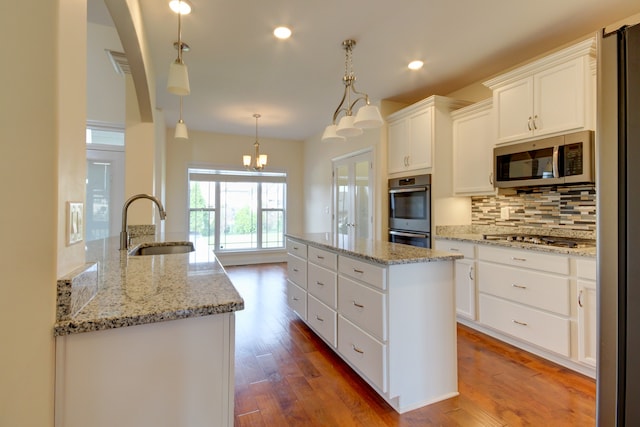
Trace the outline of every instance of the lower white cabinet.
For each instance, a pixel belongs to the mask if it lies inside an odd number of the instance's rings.
[[[597,338],[596,262],[594,258],[550,253],[478,243],[436,238],[436,249],[461,252],[466,257],[455,261],[456,305],[457,318],[462,323],[589,376],[595,377]]]
[[[379,264],[334,251],[335,259],[326,248],[317,248],[307,241],[299,243],[308,245],[307,280],[301,279],[297,273],[303,269],[297,264],[300,258],[290,253],[290,258],[296,266],[295,279],[306,283],[306,288],[299,286],[289,278],[287,294],[289,306],[381,396],[397,411],[402,413],[457,395],[456,327],[455,322],[453,278],[453,263],[450,259],[406,264]]]
[[[115,427],[202,426],[231,427],[234,423],[234,376],[235,318],[233,313],[213,315],[61,336],[56,338],[56,370],[55,427]]]

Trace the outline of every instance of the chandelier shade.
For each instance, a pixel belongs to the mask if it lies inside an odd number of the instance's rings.
[[[188,139],[188,132],[187,127],[183,120],[181,119],[176,123],[175,133],[174,137],[177,139]]]
[[[347,137],[362,135],[363,129],[376,128],[382,126],[384,122],[378,108],[370,103],[369,96],[365,93],[357,91],[355,87],[356,77],[352,70],[352,51],[356,43],[353,39],[343,40],[342,44],[345,51],[345,73],[343,78],[344,92],[341,100],[333,115],[332,123],[325,130],[321,140],[327,142],[334,142],[343,140]],[[355,116],[353,109],[360,102],[364,103]]]

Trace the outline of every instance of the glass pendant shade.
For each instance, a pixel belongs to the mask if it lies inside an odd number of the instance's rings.
[[[258,165],[261,167],[263,167],[267,165],[267,155],[265,154],[260,154],[258,160]]]
[[[168,92],[176,95],[183,96],[190,94],[190,89],[187,65],[177,60],[177,61],[172,62],[170,66],[167,87]]]
[[[333,124],[326,127],[321,139],[324,142],[343,142],[347,139],[345,137],[337,135],[336,131],[337,127],[337,125]]]
[[[341,118],[339,122],[336,130],[336,134],[340,136],[347,137],[358,136],[364,133],[362,129],[354,126],[355,117],[346,115]]]
[[[382,126],[383,122],[380,112],[376,106],[372,105],[363,105],[359,110],[354,121],[353,126],[363,129],[376,128]]]
[[[251,166],[251,161],[252,159],[250,155],[243,155],[243,165],[248,168],[249,167]]]
[[[179,120],[176,125],[174,138],[179,139],[188,139],[188,132],[187,127],[183,120]]]

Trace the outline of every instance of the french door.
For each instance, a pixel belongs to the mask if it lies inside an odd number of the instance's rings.
[[[334,208],[333,223],[334,231],[340,240],[373,239],[373,207],[374,183],[372,151],[368,151],[350,155],[333,160],[333,180]]]

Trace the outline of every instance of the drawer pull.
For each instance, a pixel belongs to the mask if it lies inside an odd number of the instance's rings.
[[[293,268],[294,273],[295,272],[299,272],[300,271],[296,268]]]
[[[293,298],[292,296],[292,300],[295,301],[299,301],[299,298],[298,298],[294,296]]]
[[[353,301],[352,302],[355,307],[362,309],[363,307],[364,309],[364,305],[358,304],[355,300]]]
[[[317,255],[317,258],[321,260],[325,259],[324,256]]]
[[[524,290],[527,289],[527,286],[515,284],[510,285],[515,288]]]
[[[525,258],[513,257],[510,258],[515,261],[519,261],[523,262],[528,261]]]
[[[295,246],[292,248],[295,250],[299,250],[299,247]]]
[[[449,248],[449,250],[455,252],[459,252],[459,249],[457,248]]]
[[[317,315],[316,314],[316,319],[321,322],[324,322],[324,319]]]
[[[324,283],[317,281],[316,280],[316,284],[320,286],[324,286]]]
[[[353,269],[353,270],[355,273],[364,274],[364,271],[354,268]]]
[[[527,326],[529,325],[525,322],[518,321],[514,319],[512,319],[512,322],[515,324],[522,326]]]
[[[354,351],[360,354],[364,354],[364,351],[360,349],[354,344],[352,344],[352,347]]]

